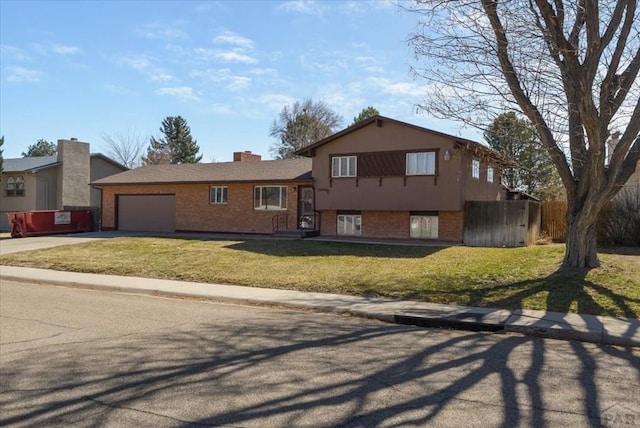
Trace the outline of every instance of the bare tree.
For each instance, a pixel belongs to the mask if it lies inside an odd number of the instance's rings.
[[[117,133],[113,135],[104,133],[102,136],[106,153],[110,157],[128,168],[134,168],[140,165],[140,161],[141,153],[147,138],[140,135],[138,131],[129,129],[127,131]]]
[[[640,67],[640,19],[636,0],[601,1],[589,0],[564,1],[560,0],[469,0],[457,1],[415,0],[410,9],[421,15],[420,25],[410,39],[417,58],[426,61],[413,71],[428,80],[432,92],[421,107],[436,116],[457,119],[481,127],[506,109],[518,109],[533,123],[561,178],[567,194],[567,240],[563,268],[600,266],[597,254],[597,224],[599,213],[634,172],[640,155],[640,111],[638,74]],[[624,130],[607,166],[605,144],[612,129]]]
[[[342,117],[332,110],[328,105],[321,101],[314,102],[310,99],[305,99],[301,102],[297,101],[291,106],[285,106],[281,111],[277,120],[273,122],[270,132],[270,136],[275,137],[279,141],[270,149],[277,159],[283,159],[295,157],[294,153],[298,150],[329,136],[335,132],[342,123]]]

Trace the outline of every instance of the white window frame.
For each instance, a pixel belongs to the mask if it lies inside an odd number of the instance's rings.
[[[435,152],[432,151],[428,152],[424,152],[406,153],[406,176],[419,175],[435,175],[436,167],[436,159]]]
[[[362,232],[362,218],[360,214],[338,214],[337,217],[337,234],[340,236],[361,236]]]
[[[331,158],[331,176],[335,178],[336,177],[356,177],[357,173],[357,156],[335,156]]]
[[[287,211],[287,186],[254,186],[254,210],[281,211]],[[268,202],[264,198],[268,197],[265,193],[265,189],[278,189],[278,205],[268,205]]]
[[[9,196],[15,196],[16,194],[16,182],[14,177],[10,176],[8,178],[7,176],[6,189],[6,195]]]
[[[478,179],[480,178],[480,159],[478,158],[473,158],[472,161],[472,177]]]
[[[227,204],[228,200],[228,186],[210,186],[210,204]]]
[[[488,166],[487,169],[487,182],[492,183],[494,182],[494,169],[492,166]]]
[[[438,215],[410,215],[410,238],[415,239],[438,239]]]
[[[25,180],[23,176],[8,176],[6,182],[5,195],[9,197],[20,196],[25,196]]]

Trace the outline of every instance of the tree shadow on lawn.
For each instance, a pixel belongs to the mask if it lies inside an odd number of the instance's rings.
[[[622,313],[624,317],[633,318],[638,318],[639,312],[631,306],[637,307],[640,303],[640,299],[617,294],[610,289],[586,279],[589,269],[573,269],[571,270],[558,270],[547,277],[494,286],[478,288],[468,288],[460,291],[469,294],[469,304],[473,306],[492,306],[502,308],[524,308],[526,299],[546,294],[546,311],[569,313],[573,311],[582,314],[617,316]],[[598,296],[608,300],[615,309],[605,307],[593,297]],[[497,294],[507,294],[506,297],[495,299],[491,296]]]

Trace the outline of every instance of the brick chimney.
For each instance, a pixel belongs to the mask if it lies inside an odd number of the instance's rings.
[[[234,152],[233,155],[233,161],[236,162],[252,162],[261,161],[261,155],[254,154],[250,151],[246,151],[242,152]]]

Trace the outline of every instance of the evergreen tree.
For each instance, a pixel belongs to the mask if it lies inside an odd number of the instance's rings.
[[[23,157],[32,157],[51,156],[56,155],[57,151],[57,145],[44,139],[40,139],[34,144],[29,146],[26,152],[21,153]]]
[[[193,163],[199,163],[203,155],[198,156],[199,148],[197,141],[193,139],[190,129],[185,119],[180,116],[169,116],[164,119],[160,128],[163,137],[158,139],[151,137],[149,146],[147,149],[147,155],[142,158],[144,164],[157,164],[170,163],[174,164]]]
[[[557,172],[547,151],[541,144],[537,133],[531,122],[518,116],[512,111],[498,116],[484,134],[485,139],[491,148],[517,163],[515,167],[507,168],[503,171],[502,178],[504,184],[511,189],[525,192],[541,199],[554,199],[561,191],[562,186]]]
[[[354,125],[360,122],[369,118],[380,114],[378,110],[372,106],[368,106],[370,107],[365,108],[360,112],[358,116],[354,117],[354,119],[351,125]]]

